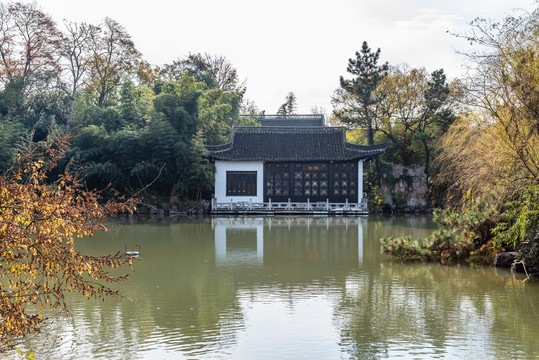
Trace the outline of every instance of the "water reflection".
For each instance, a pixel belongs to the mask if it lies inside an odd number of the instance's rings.
[[[263,232],[264,222],[262,218],[254,218],[226,219],[214,218],[212,221],[212,228],[214,229],[215,247],[215,256],[217,265],[224,265],[228,264],[235,265],[247,263],[256,264],[263,264],[263,259],[264,249]]]
[[[268,266],[275,258],[281,261],[293,257],[301,256],[301,262],[332,263],[337,263],[346,259],[351,264],[356,265],[363,262],[363,229],[366,225],[366,218],[247,218],[212,218],[212,228],[214,229],[216,264],[239,266],[246,264],[259,265],[264,264],[264,253],[268,252],[266,260]]]
[[[56,318],[46,333],[28,342],[29,349],[39,349],[44,343],[53,344],[41,358],[73,358],[158,359],[171,358],[204,359],[342,359],[415,358],[533,358],[539,356],[539,346],[535,340],[539,335],[538,320],[539,286],[523,286],[521,280],[496,269],[396,263],[380,253],[379,237],[404,235],[425,236],[435,227],[429,217],[375,218],[256,218],[252,217],[142,222],[114,225],[115,231],[79,243],[81,250],[95,254],[112,252],[141,245],[141,261],[134,264],[130,279],[121,285],[122,298],[108,299],[105,303],[70,298],[71,316]]]

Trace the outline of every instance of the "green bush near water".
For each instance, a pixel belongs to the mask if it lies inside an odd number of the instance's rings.
[[[460,212],[448,210],[435,210],[434,220],[442,227],[424,239],[413,239],[409,237],[395,238],[391,237],[381,239],[383,252],[388,253],[398,258],[409,260],[438,261],[445,263],[463,262],[467,261],[472,262],[479,257],[482,262],[490,263],[497,252],[518,250],[518,257],[525,265],[533,270],[539,267],[539,186],[533,185],[523,189],[511,200],[499,207],[494,206],[493,203],[481,202],[474,205],[466,211]]]

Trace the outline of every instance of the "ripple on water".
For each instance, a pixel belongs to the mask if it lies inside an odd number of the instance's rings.
[[[84,245],[93,252],[107,253],[109,248],[141,243],[144,255],[133,267],[136,271],[127,281],[118,285],[124,298],[110,298],[104,303],[75,298],[69,300],[70,317],[60,317],[27,348],[40,349],[44,343],[51,349],[43,358],[60,359],[270,359],[431,358],[455,359],[470,358],[533,359],[539,354],[536,305],[539,300],[539,287],[524,286],[520,280],[466,267],[443,267],[432,264],[398,264],[380,255],[380,237],[415,232],[421,223],[402,224],[411,217],[387,220],[370,217],[363,220],[344,218],[324,218],[320,225],[315,221],[276,219],[268,226],[269,219],[222,219],[214,224],[193,222],[125,227],[117,232],[98,235]],[[253,222],[257,230],[249,228]]]

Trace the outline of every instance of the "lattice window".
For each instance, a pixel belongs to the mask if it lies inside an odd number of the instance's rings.
[[[352,198],[357,197],[358,172],[357,163],[335,163],[333,166],[333,171],[332,178],[333,182],[332,191],[332,195],[335,197],[347,198],[350,197]]]
[[[226,196],[257,196],[257,171],[226,171],[227,181],[227,187]]]
[[[286,163],[269,163],[266,167],[266,180],[265,195],[270,198],[274,197],[276,198],[289,196],[290,186],[290,180],[289,165]]]
[[[304,197],[304,199],[309,198],[312,200],[322,200],[323,198],[328,196],[328,164],[318,163],[299,163],[294,165],[294,196]]]

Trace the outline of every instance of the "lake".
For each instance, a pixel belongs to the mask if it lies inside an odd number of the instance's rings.
[[[145,219],[129,218],[108,224],[111,231],[78,241],[78,248],[85,253],[98,255],[133,249],[140,245],[140,260],[118,271],[131,274],[128,279],[120,284],[121,297],[108,298],[103,302],[69,295],[69,315],[55,314],[42,333],[28,339],[25,346],[37,353],[36,359],[376,359],[392,358],[413,359],[539,359],[539,283],[523,283],[523,276],[492,267],[446,266],[430,263],[400,263],[381,253],[380,238],[387,236],[426,236],[436,227],[430,216],[372,217],[311,217],[167,219]]]

